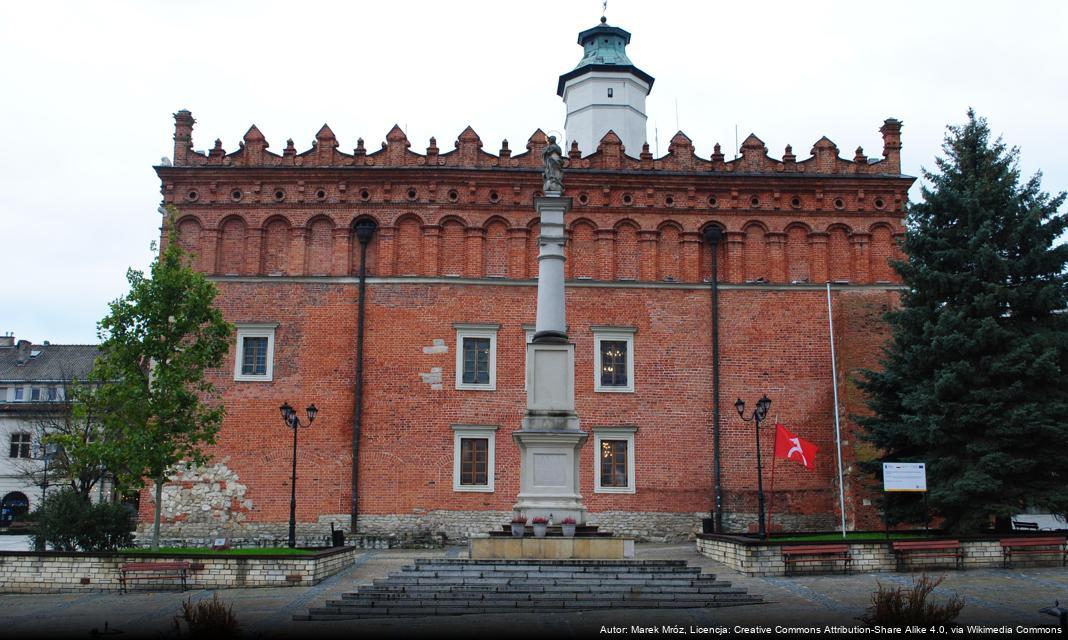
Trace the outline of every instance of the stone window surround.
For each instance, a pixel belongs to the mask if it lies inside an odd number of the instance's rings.
[[[591,326],[591,330],[594,336],[594,365],[593,369],[594,377],[594,392],[619,393],[633,393],[635,389],[635,381],[636,373],[634,369],[634,336],[637,331],[635,327],[603,326]],[[625,341],[627,345],[627,367],[628,373],[627,380],[628,384],[624,386],[602,386],[601,381],[601,353],[600,342],[604,340]]]
[[[275,333],[279,323],[235,323],[236,342],[234,376],[234,381],[268,382],[273,381],[273,364],[275,345]],[[248,375],[242,373],[242,367],[245,337],[267,337],[266,373],[262,375]]]
[[[496,390],[497,334],[501,325],[494,323],[454,323],[453,327],[456,331],[455,388],[459,390],[471,390],[492,391]],[[464,338],[488,338],[490,342],[489,365],[489,383],[483,384],[463,383],[463,342]]]
[[[592,431],[594,438],[593,447],[594,493],[624,493],[631,494],[636,493],[635,466],[635,458],[634,454],[636,426],[614,426],[610,427],[594,427]],[[627,442],[627,476],[628,484],[624,487],[601,487],[601,468],[600,453],[602,440],[623,440]]]
[[[495,434],[498,429],[497,425],[452,424],[451,427],[454,433],[453,492],[494,492],[495,466]],[[484,438],[488,440],[487,453],[487,485],[461,485],[461,440],[465,438]]]

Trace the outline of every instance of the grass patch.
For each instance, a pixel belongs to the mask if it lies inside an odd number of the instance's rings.
[[[288,556],[299,555],[306,555],[317,550],[284,547],[282,548],[247,548],[223,550],[215,550],[208,548],[194,547],[161,547],[158,551],[154,552],[147,548],[129,548],[120,550],[120,553],[130,555],[138,555],[147,553],[162,553],[188,555],[217,556],[254,555]]]
[[[888,537],[887,533],[878,532],[847,532],[845,538],[839,533],[806,534],[788,535],[776,535],[769,538],[769,542],[877,542],[891,540],[907,540],[931,538],[936,537],[930,533],[920,532],[890,532]]]

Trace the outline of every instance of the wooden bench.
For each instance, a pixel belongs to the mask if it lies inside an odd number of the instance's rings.
[[[829,544],[827,545],[809,545],[787,546],[781,547],[781,552],[786,568],[786,574],[790,575],[792,567],[798,563],[831,561],[831,563],[841,561],[843,565],[843,573],[848,573],[852,560],[849,545],[845,544]]]
[[[921,540],[919,541],[897,541],[891,543],[896,559],[898,572],[904,570],[907,566],[908,558],[920,558],[953,557],[957,568],[962,568],[963,556],[963,548],[959,540]]]
[[[1065,536],[1051,536],[1047,537],[1005,538],[1000,540],[1004,559],[1003,567],[1008,568],[1014,555],[1060,555],[1064,567],[1068,561],[1068,549]]]
[[[120,581],[122,592],[127,592],[127,580],[153,580],[169,578],[174,579],[180,579],[183,592],[187,589],[187,573],[191,564],[187,562],[143,562],[139,563],[127,563],[120,566]]]

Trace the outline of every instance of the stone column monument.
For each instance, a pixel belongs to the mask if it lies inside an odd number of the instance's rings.
[[[564,216],[571,208],[571,199],[563,197],[563,155],[554,137],[550,136],[543,155],[545,164],[543,191],[545,195],[535,199],[535,207],[540,217],[539,257],[536,326],[532,343],[526,347],[527,410],[520,430],[512,433],[521,453],[521,486],[514,509],[530,518],[551,516],[555,525],[568,516],[584,525],[586,512],[579,489],[579,450],[588,436],[580,428],[574,400],[574,345],[568,342],[565,306],[564,275]]]

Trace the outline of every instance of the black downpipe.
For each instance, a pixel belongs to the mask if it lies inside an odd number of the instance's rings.
[[[704,231],[704,239],[711,247],[711,303],[713,390],[713,439],[714,471],[714,532],[723,533],[723,501],[721,475],[720,436],[720,396],[719,363],[718,272],[718,245],[722,238],[722,230],[715,226],[709,226]]]
[[[360,245],[359,284],[357,342],[355,384],[354,417],[352,441],[352,452],[351,521],[350,530],[352,534],[357,533],[358,511],[358,458],[362,419],[364,329],[365,325],[366,269],[366,250],[376,228],[375,222],[366,218],[356,223],[355,232]]]

